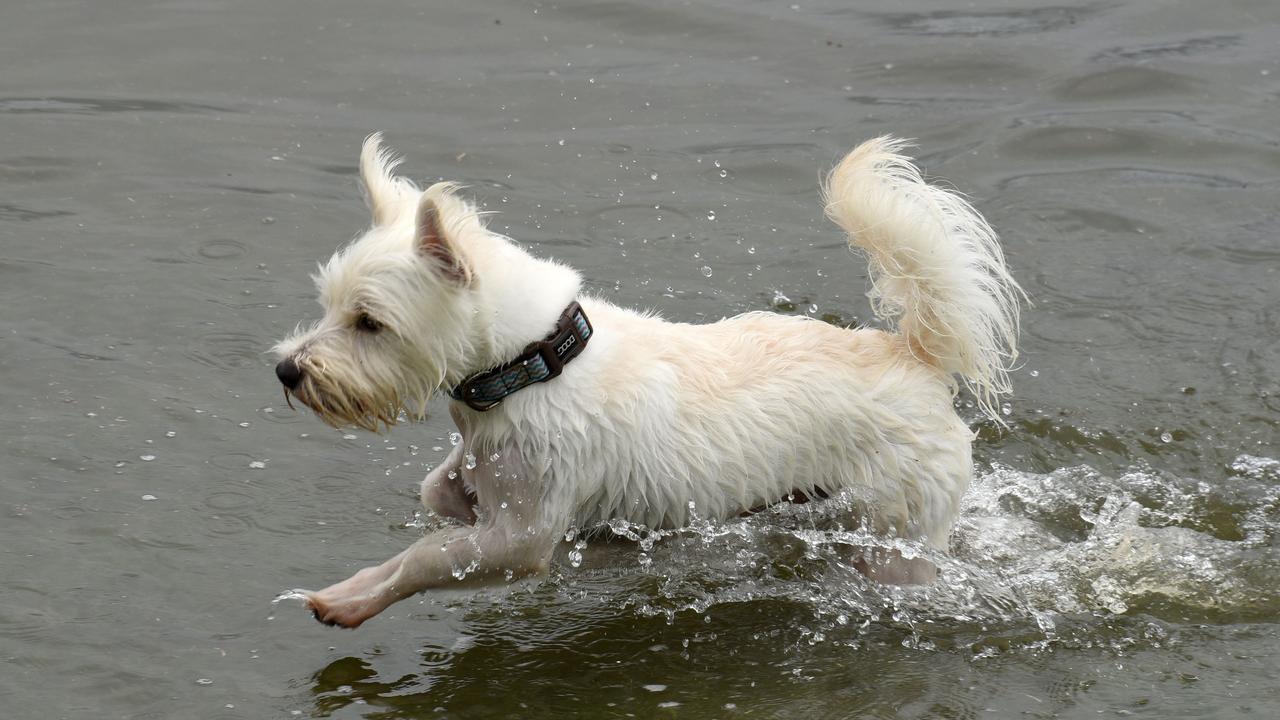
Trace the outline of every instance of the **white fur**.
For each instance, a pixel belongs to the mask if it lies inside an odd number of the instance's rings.
[[[887,320],[899,315],[900,335],[869,329],[845,330],[805,318],[754,312],[706,325],[676,324],[581,294],[580,277],[567,267],[536,258],[483,226],[475,210],[442,183],[421,191],[390,173],[394,162],[374,135],[365,144],[361,166],[375,225],[365,235],[331,259],[317,278],[325,316],[317,325],[280,344],[277,351],[303,369],[304,379],[293,394],[334,425],[352,423],[373,429],[421,413],[432,393],[516,356],[526,344],[548,335],[565,305],[578,298],[596,330],[585,349],[556,379],[521,390],[487,413],[450,403],[465,442],[422,483],[424,504],[462,523],[449,531],[425,537],[399,556],[307,597],[319,620],[352,628],[401,598],[463,579],[511,578],[543,571],[556,541],[568,528],[589,528],[614,517],[653,527],[682,527],[691,514],[724,519],[780,501],[792,493],[845,493],[859,500],[872,529],[944,548],[971,473],[970,432],[952,408],[956,372],[973,388],[983,410],[992,415],[1015,352],[1017,287],[1009,276],[990,227],[958,196],[925,184],[892,138],[875,139],[858,148],[833,170],[825,190],[828,213],[871,258],[875,307]],[[872,575],[900,582],[928,579],[929,574],[902,562]],[[354,323],[363,312],[386,326],[379,332],[361,331]]]

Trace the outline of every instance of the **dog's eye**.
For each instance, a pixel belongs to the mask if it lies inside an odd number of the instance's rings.
[[[379,332],[384,327],[381,323],[371,317],[366,313],[360,313],[356,320],[355,327],[363,332],[375,333]]]

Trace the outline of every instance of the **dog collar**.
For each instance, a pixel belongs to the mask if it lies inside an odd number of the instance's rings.
[[[514,359],[497,367],[469,376],[450,391],[450,396],[478,411],[486,411],[501,403],[504,398],[532,384],[548,381],[560,375],[565,365],[582,351],[593,333],[592,327],[578,302],[574,301],[561,314],[552,333],[542,340],[529,344],[521,354]]]

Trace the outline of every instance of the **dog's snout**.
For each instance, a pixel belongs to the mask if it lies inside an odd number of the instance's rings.
[[[277,364],[276,369],[276,374],[282,384],[287,388],[291,390],[296,389],[301,381],[303,373],[301,368],[296,363],[293,358],[286,358]]]

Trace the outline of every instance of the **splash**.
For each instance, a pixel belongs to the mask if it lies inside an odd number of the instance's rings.
[[[308,602],[309,598],[306,590],[296,589],[287,590],[280,593],[271,601],[272,605],[276,605],[282,602],[297,600],[304,602]]]
[[[1011,645],[1036,648],[1064,642],[1093,643],[1110,634],[1117,644],[1160,641],[1165,623],[1218,623],[1273,617],[1280,609],[1280,552],[1273,542],[1280,524],[1280,461],[1242,456],[1213,481],[1186,479],[1140,467],[1113,478],[1083,465],[1039,475],[999,466],[979,475],[967,496],[949,555],[909,541],[876,536],[861,526],[848,497],[804,505],[781,505],[749,517],[718,522],[695,516],[689,527],[677,531],[657,530],[616,519],[586,532],[594,539],[589,550],[578,536],[548,584],[564,598],[597,597],[602,605],[675,622],[692,615],[710,616],[746,603],[779,602],[804,609],[813,618],[798,630],[806,643],[838,640],[854,646],[869,634],[891,628],[915,648],[966,643],[978,656]],[[928,586],[886,586],[866,580],[852,562],[869,547],[932,560],[939,568],[939,580]]]
[[[626,613],[685,627],[693,621],[716,634],[758,612],[767,613],[768,642],[784,637],[788,643],[861,647],[891,643],[923,650],[959,650],[976,660],[1012,651],[1038,652],[1055,647],[1106,647],[1115,652],[1173,642],[1176,626],[1266,621],[1280,612],[1280,461],[1243,454],[1213,478],[1195,479],[1138,467],[1113,477],[1083,465],[1038,474],[997,466],[979,474],[966,496],[949,554],[900,539],[879,537],[860,525],[854,498],[839,496],[820,503],[780,505],[748,517],[717,521],[693,513],[688,528],[662,531],[618,519],[568,533],[548,580],[504,591],[480,591],[443,598],[431,593],[422,602],[460,605],[482,616],[547,612],[573,627]],[[926,586],[890,586],[868,581],[854,564],[869,549],[928,559],[939,568],[938,581]]]

